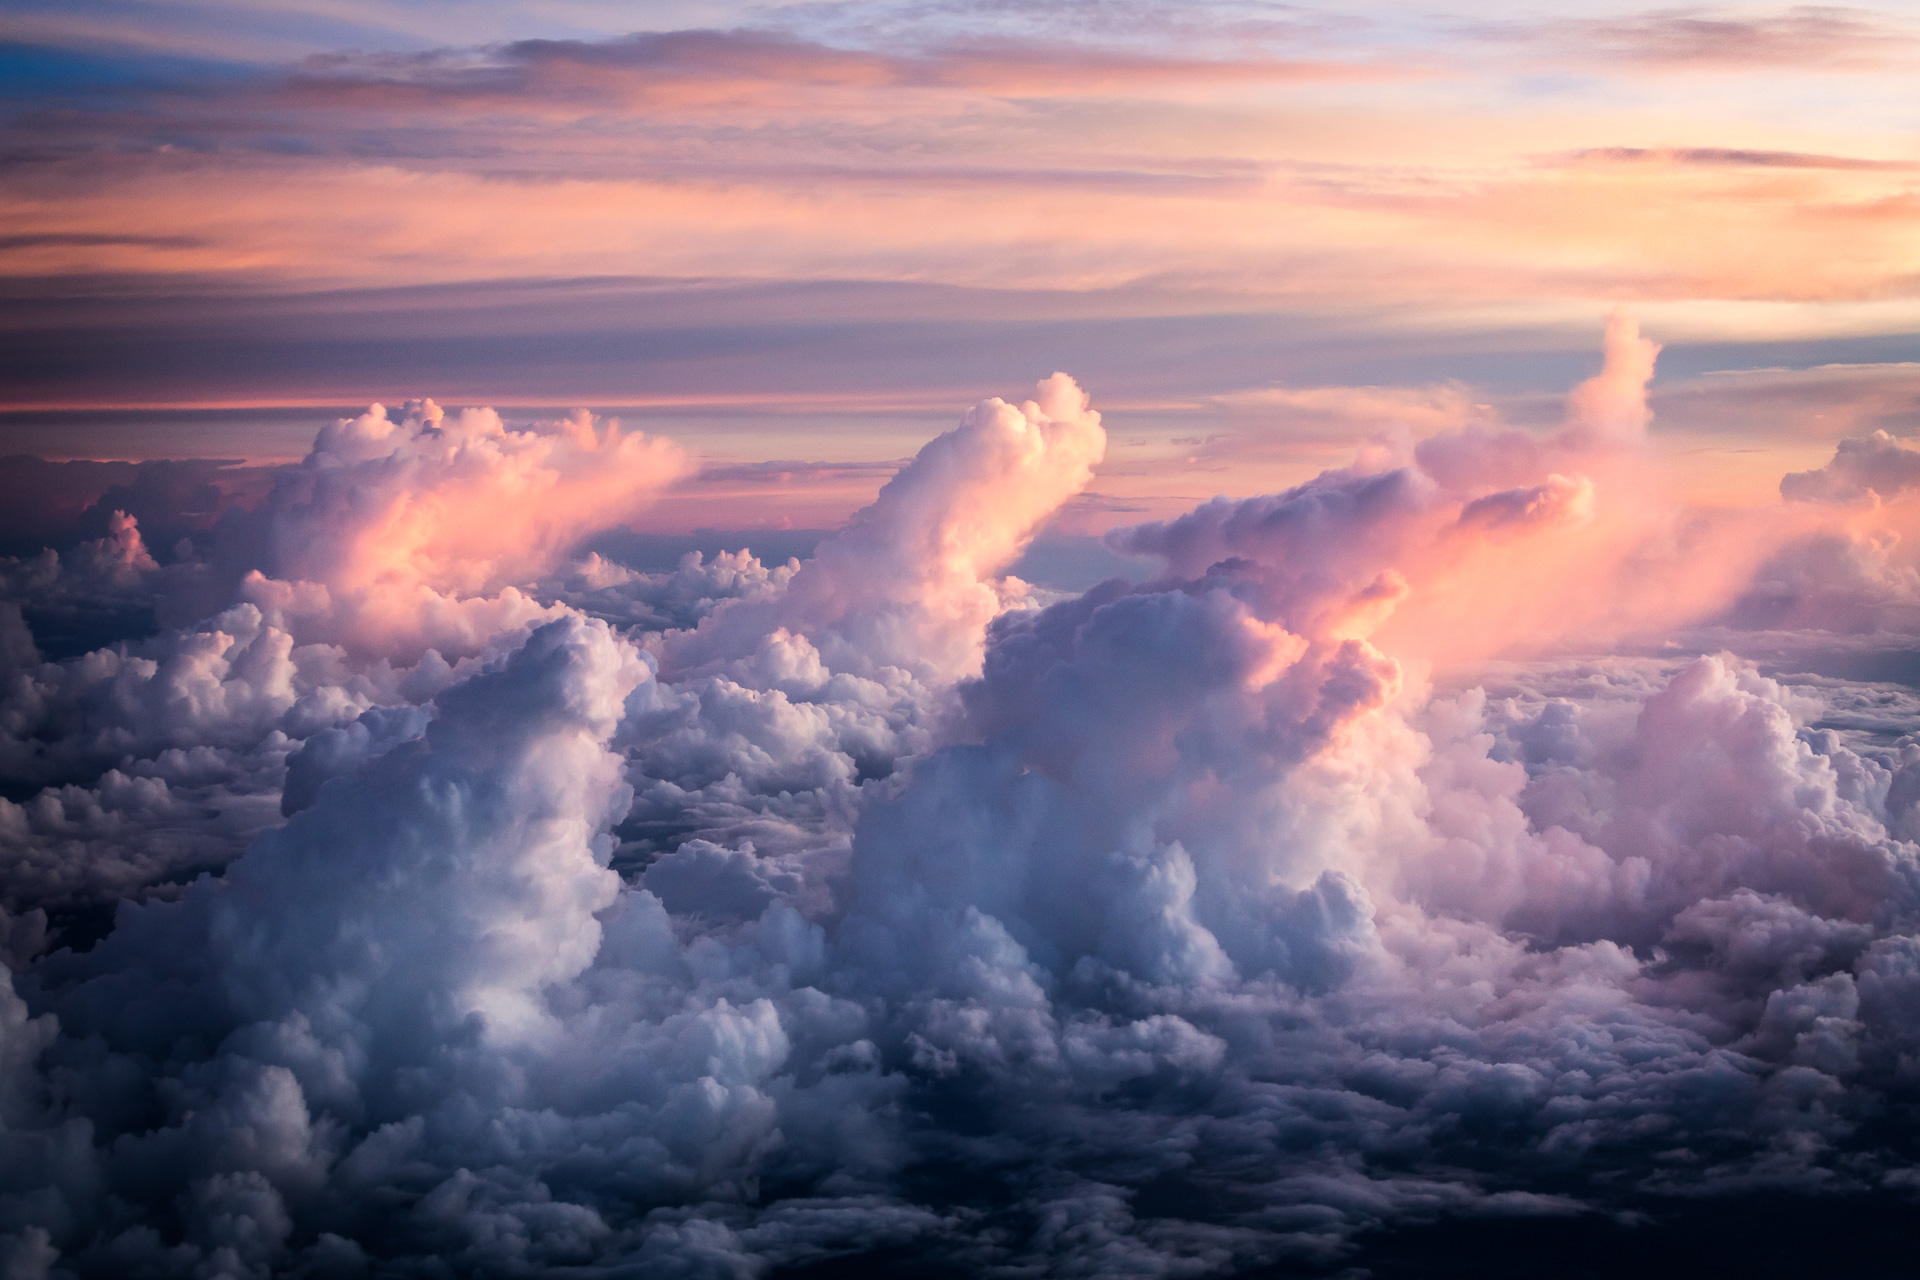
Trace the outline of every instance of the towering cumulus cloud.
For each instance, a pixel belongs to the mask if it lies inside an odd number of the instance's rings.
[[[1112,532],[1110,545],[1157,568],[1064,598],[1003,576],[1041,524],[1090,481],[1106,440],[1085,393],[1057,374],[1023,405],[982,401],[805,562],[769,568],[743,552],[648,575],[570,549],[682,473],[683,454],[580,418],[528,430],[423,404],[333,424],[255,509],[228,517],[202,554],[156,563],[129,519],[77,554],[9,565],[0,842],[10,983],[0,990],[0,1260],[9,1276],[767,1275],[850,1256],[973,1274],[1148,1276],[1343,1266],[1364,1233],[1442,1218],[1601,1214],[1630,1219],[1755,1188],[1830,1196],[1905,1189],[1920,1024],[1920,758],[1910,693],[1756,666],[1741,644],[1839,652],[1899,625],[1901,445],[1850,443],[1827,471],[1788,478],[1780,512],[1684,512],[1661,500],[1644,393],[1658,348],[1616,316],[1602,373],[1573,392],[1563,428],[1381,437],[1353,462],[1290,490]],[[173,622],[155,638],[43,662],[32,624],[61,600],[139,596]],[[1769,603],[1813,554],[1851,557],[1868,626],[1850,639]]]
[[[325,638],[368,652],[471,651],[511,622],[524,622],[534,611],[514,587],[536,574],[582,534],[616,522],[687,469],[681,453],[672,443],[621,432],[617,424],[597,424],[585,413],[529,429],[509,429],[492,410],[465,410],[450,417],[430,400],[410,403],[397,421],[381,406],[324,428],[301,466],[283,471],[256,520],[233,520],[214,568],[247,569],[239,594]]]
[[[716,613],[692,634],[669,636],[664,650],[675,670],[754,648],[776,626],[810,637],[835,668],[868,674],[890,665],[938,682],[973,673],[978,667],[986,625],[1022,587],[995,577],[1019,556],[1040,522],[1088,483],[1105,450],[1106,436],[1084,392],[1067,376],[1057,373],[1039,385],[1036,398],[1015,406],[994,398],[975,405],[959,426],[929,443],[846,528],[797,571],[779,600]]]

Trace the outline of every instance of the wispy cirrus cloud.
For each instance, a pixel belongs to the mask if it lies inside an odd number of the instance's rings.
[[[1743,72],[1761,70],[1861,71],[1911,65],[1920,51],[1920,37],[1912,23],[1884,9],[1830,6],[1797,6],[1773,13],[1740,12],[1710,7],[1669,8],[1597,17],[1570,17],[1491,24],[1476,29],[1476,34],[1490,42],[1526,46],[1576,62],[1663,71]]]
[[[1920,168],[1920,161],[1879,159],[1789,151],[1707,147],[1595,147],[1568,154],[1564,159],[1576,163],[1663,164],[1717,168],[1763,168],[1856,171],[1910,172]]]
[[[1329,11],[1244,4],[1019,5],[955,3],[653,13],[638,32],[589,5],[560,20],[487,8],[468,33],[408,9],[384,37],[312,39],[291,53],[196,61],[74,41],[26,49],[6,103],[0,285],[10,304],[7,402],[25,405],[343,404],[417,392],[416,371],[442,370],[449,397],[531,405],[573,395],[608,404],[708,395],[722,382],[748,396],[906,397],[922,405],[996,375],[988,361],[1045,351],[1047,367],[1080,367],[1138,403],[1182,403],[1241,387],[1381,384],[1402,377],[1348,367],[1278,368],[1275,343],[1312,333],[1334,363],[1366,343],[1415,358],[1440,336],[1571,326],[1618,301],[1654,305],[1690,336],[1774,340],[1832,330],[1884,334],[1920,327],[1911,141],[1883,126],[1906,91],[1898,13],[1595,10],[1574,24],[1497,22],[1470,6],[1453,18],[1411,18],[1391,5]],[[1779,58],[1796,43],[1820,66],[1858,45],[1894,62],[1848,67],[1843,93],[1823,79],[1818,113],[1781,105]],[[1700,65],[1715,41],[1732,50],[1684,117],[1661,108],[1667,69]],[[858,365],[829,355],[836,343],[858,346]]]

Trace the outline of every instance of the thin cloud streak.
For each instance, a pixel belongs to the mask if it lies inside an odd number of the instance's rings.
[[[472,279],[477,274],[913,279],[1014,288],[1102,288],[1129,281],[1178,280],[1219,291],[1229,279],[1259,307],[1289,307],[1316,294],[1388,309],[1469,293],[1538,315],[1547,298],[1749,300],[1909,297],[1918,272],[1899,230],[1912,210],[1908,159],[1765,145],[1738,113],[1699,124],[1726,141],[1637,143],[1646,121],[1597,96],[1572,95],[1536,126],[1488,113],[1510,90],[1443,47],[1379,84],[1289,80],[1291,63],[1143,54],[1063,41],[934,42],[908,51],[836,46],[795,34],[741,28],[334,58],[185,90],[102,87],[96,100],[17,117],[20,185],[5,214],[17,279],[105,270],[166,279],[203,272],[243,286]],[[1546,134],[1591,136],[1573,164],[1536,164]],[[1202,221],[1214,229],[1206,246],[1165,231]],[[1899,79],[1859,73],[1867,100]],[[1851,121],[1833,119],[1827,141],[1844,145]],[[1821,251],[1843,233],[1853,242],[1845,256]]]

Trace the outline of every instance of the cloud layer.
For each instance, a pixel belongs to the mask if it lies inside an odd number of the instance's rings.
[[[0,1251],[9,1276],[759,1275],[855,1255],[990,1274],[1166,1276],[1338,1265],[1364,1233],[1442,1219],[1647,1214],[1676,1202],[1754,1192],[1905,1195],[1920,1008],[1920,761],[1910,692],[1763,668],[1739,650],[1823,652],[1908,636],[1907,480],[1891,437],[1852,441],[1772,512],[1685,509],[1664,497],[1645,396],[1658,348],[1621,315],[1557,430],[1385,428],[1349,465],[1268,497],[1216,501],[1108,536],[1150,572],[1063,595],[1006,576],[1045,520],[1089,485],[1108,438],[1085,392],[1057,374],[1025,402],[981,401],[804,562],[689,554],[672,573],[644,573],[572,548],[660,492],[687,464],[675,446],[576,418],[525,428],[424,403],[332,423],[303,462],[163,562],[124,512],[77,551],[4,563],[0,944]],[[165,623],[154,636],[44,661],[33,619],[136,601]]]

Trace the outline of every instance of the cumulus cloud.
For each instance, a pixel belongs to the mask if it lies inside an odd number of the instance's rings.
[[[1769,633],[1772,652],[1813,670],[1848,665],[1847,652],[1884,666],[1891,656],[1907,649],[1920,603],[1920,564],[1915,564],[1911,505],[1904,496],[1920,476],[1920,453],[1882,430],[1839,441],[1833,459],[1821,469],[1786,474],[1779,483],[1786,525],[1800,530],[1770,553],[1719,621],[1735,631]],[[1804,642],[1806,637],[1823,637],[1813,646]]]
[[[981,401],[956,428],[931,441],[840,534],[820,547],[774,603],[726,610],[664,648],[669,669],[687,669],[740,653],[778,626],[805,635],[822,646],[831,665],[865,675],[887,666],[930,678],[952,678],[976,667],[985,626],[1023,586],[996,578],[1017,558],[1045,517],[1088,484],[1105,451],[1106,437],[1085,393],[1066,375],[1057,373],[1039,385],[1035,398],[1016,406],[998,399]]]
[[[520,590],[582,535],[629,519],[652,496],[691,467],[674,444],[598,422],[583,412],[559,421],[512,428],[490,409],[468,409],[449,415],[430,400],[409,403],[396,419],[382,405],[324,428],[301,465],[277,473],[273,490],[255,511],[226,520],[204,574],[182,582],[173,611],[190,616],[237,591],[279,624],[362,651],[416,656],[430,646],[444,653],[471,652],[500,630],[543,616],[540,607]]]
[[[1389,424],[1359,449],[1353,463],[1278,494],[1239,500],[1216,498],[1175,519],[1112,531],[1107,542],[1117,552],[1160,557],[1175,576],[1232,573],[1277,610],[1284,625],[1304,635],[1356,639],[1381,632],[1407,657],[1451,664],[1507,653],[1633,643],[1709,617],[1731,600],[1761,557],[1793,533],[1740,515],[1682,514],[1661,496],[1662,480],[1646,446],[1649,383],[1659,348],[1622,312],[1607,322],[1603,370],[1571,391],[1560,427],[1546,433],[1471,419],[1415,441],[1400,424]],[[1634,588],[1651,576],[1674,588],[1654,595]]]
[[[1779,488],[1783,498],[1791,502],[1846,502],[1873,497],[1889,499],[1920,483],[1920,452],[1880,429],[1867,436],[1840,440],[1833,460],[1824,468],[1785,475]]]
[[[45,545],[61,549],[108,534],[115,512],[132,515],[159,549],[171,549],[181,537],[203,533],[230,507],[252,505],[268,485],[270,468],[217,460],[158,460],[139,463],[90,461],[53,462],[27,455],[11,455],[0,461],[0,551],[31,556]]]
[[[101,642],[152,631],[160,585],[156,562],[135,519],[124,511],[114,510],[104,537],[74,546],[64,554],[48,546],[32,557],[0,559],[0,598],[10,622],[0,624],[10,635],[0,660],[10,668],[33,664],[44,648],[53,656],[67,657],[90,650]]]
[[[1692,591],[1691,543],[1660,544],[1614,490],[1641,474],[1653,345],[1616,318],[1603,373],[1576,391],[1557,433],[1504,432],[1471,422],[1418,443],[1390,433],[1304,486],[1114,533],[1112,546],[1157,568],[1062,597],[1002,576],[1046,517],[1087,485],[1106,438],[1084,392],[1058,374],[1022,405],[983,400],[806,561],[770,567],[741,552],[646,574],[570,547],[677,473],[672,449],[575,420],[528,431],[419,406],[335,423],[251,515],[230,517],[203,558],[143,560],[133,520],[50,576],[17,566],[28,603],[65,580],[150,593],[172,611],[224,590],[204,616],[59,662],[20,649],[4,695],[0,1043],[0,1253],[22,1275],[759,1274],[859,1253],[983,1272],[1132,1277],[1339,1264],[1364,1233],[1442,1217],[1640,1213],[1663,1197],[1897,1185],[1920,1006],[1920,757],[1907,700],[1843,681],[1786,678],[1730,651],[1483,661],[1516,638],[1472,636],[1482,666],[1433,672],[1406,627],[1436,592],[1496,600],[1490,580],[1556,560],[1596,590]],[[1771,633],[1816,624],[1767,585],[1792,579],[1777,556],[1757,578],[1691,609],[1760,610]]]

